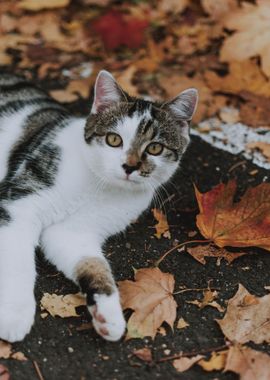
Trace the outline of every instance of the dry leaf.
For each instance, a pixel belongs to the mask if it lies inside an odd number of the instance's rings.
[[[270,294],[263,297],[256,297],[252,295],[240,284],[237,292],[234,297],[229,300],[226,314],[222,320],[217,320],[224,334],[229,340],[238,342],[239,343],[244,343],[252,341],[258,344],[265,341],[269,343],[270,341],[270,321],[269,317],[270,313]]]
[[[213,20],[220,21],[229,12],[231,12],[238,8],[238,5],[237,0],[201,0],[201,3],[203,8],[210,16]]]
[[[208,360],[203,359],[198,362],[198,366],[199,364],[204,370],[209,372],[212,371],[221,370],[225,368],[227,358],[228,354],[228,350],[224,350],[226,351],[214,352],[212,352],[211,355],[210,359]]]
[[[44,293],[44,294],[40,302],[42,310],[47,310],[52,317],[58,316],[62,318],[71,317],[77,317],[79,316],[76,311],[76,307],[82,306],[86,306],[86,299],[81,293],[64,295],[58,295],[54,294]]]
[[[158,8],[159,12],[170,12],[174,14],[180,13],[183,12],[188,5],[190,1],[191,0],[161,0],[158,4]]]
[[[240,121],[240,115],[239,110],[233,107],[224,107],[220,110],[219,115],[220,119],[225,123],[234,124]]]
[[[133,96],[138,96],[137,87],[132,84],[132,80],[134,75],[137,70],[138,69],[134,66],[136,65],[131,65],[119,75],[116,76],[117,81],[120,85],[121,87],[125,89],[126,92]]]
[[[270,144],[260,141],[256,141],[258,142],[253,142],[246,144],[246,148],[252,150],[256,150],[260,151],[265,158],[270,161]]]
[[[225,309],[214,300],[217,298],[218,293],[217,291],[213,291],[210,289],[208,289],[203,292],[203,300],[201,301],[197,300],[191,301],[185,301],[188,303],[193,304],[197,306],[201,309],[207,307],[205,306],[209,306],[215,308],[220,312],[223,312]]]
[[[68,6],[70,2],[70,0],[23,0],[19,2],[19,7],[26,10],[34,11],[38,11],[42,9],[47,9],[60,8]]]
[[[19,351],[14,353],[10,356],[13,359],[20,361],[26,361],[28,360],[24,354],[21,352]]]
[[[196,356],[189,358],[185,357],[177,359],[176,358],[173,362],[173,365],[178,372],[185,372],[195,364],[199,362],[204,356],[202,355],[196,355]]]
[[[158,268],[149,268],[144,269],[140,269],[135,272],[135,281],[131,281],[127,280],[119,282],[119,288],[121,296],[121,300],[123,309],[132,309],[134,312],[129,319],[127,327],[128,328],[127,339],[132,338],[141,338],[148,336],[154,338],[159,327],[166,321],[173,330],[173,325],[176,318],[176,311],[177,305],[173,297],[174,283],[175,283],[173,275],[161,272]]]
[[[257,127],[264,126],[268,126],[270,117],[269,98],[262,96],[255,95],[247,91],[243,91],[239,93],[239,94],[244,101],[245,102],[241,102],[240,109],[240,118],[243,123],[250,126]]]
[[[94,82],[94,78],[90,77],[91,78],[87,78],[75,80],[71,80],[65,90],[53,90],[49,92],[52,97],[60,102],[72,102],[77,100],[79,95],[84,98],[87,98],[89,94],[91,87]]]
[[[192,247],[187,247],[186,249],[189,254],[195,259],[202,264],[205,265],[206,263],[205,257],[214,257],[219,259],[222,258],[224,259],[230,264],[236,259],[242,256],[247,254],[247,252],[230,252],[228,251],[224,248],[219,248],[212,245],[198,245],[200,246]]]
[[[257,4],[253,4],[243,1],[241,9],[237,10],[234,9],[225,16],[224,25],[228,29],[237,31],[233,35],[228,37],[225,41],[221,50],[221,60],[226,61],[243,61],[249,58],[260,55],[262,62],[262,69],[267,76],[270,76],[270,48],[269,44],[270,38],[270,30],[269,26],[270,22],[270,4],[268,0],[257,0]]]
[[[154,217],[158,222],[159,223],[155,225],[156,232],[155,235],[159,240],[162,236],[169,239],[171,238],[171,234],[170,233],[166,215],[160,210],[155,208],[151,210],[154,216]]]
[[[5,365],[0,364],[0,380],[10,380],[10,375],[8,370],[7,367],[3,366]]]
[[[153,361],[152,353],[150,349],[146,347],[144,348],[133,351],[133,355],[134,355],[141,360],[145,362],[150,363]]]
[[[265,76],[262,73],[256,62],[252,61],[245,61],[241,62],[231,62],[229,65],[229,73],[225,76],[220,76],[212,71],[208,71],[204,74],[206,81],[207,85],[214,91],[226,93],[239,94],[243,91],[249,90],[248,91],[257,95],[268,97],[270,97],[270,81],[266,80]]]
[[[8,359],[11,356],[12,348],[11,344],[8,342],[0,340],[0,358]]]
[[[197,225],[204,237],[214,242],[217,246],[222,247],[226,246],[239,247],[257,246],[265,249],[270,250],[270,219],[269,215],[270,207],[270,184],[263,183],[253,188],[249,188],[239,202],[234,203],[233,200],[236,189],[236,183],[234,180],[226,184],[220,184],[208,192],[203,194],[196,189],[196,195],[200,211],[197,217]]]
[[[185,318],[179,318],[178,322],[177,323],[177,329],[183,329],[189,326],[189,322],[188,324],[184,319]]]
[[[224,371],[232,371],[240,375],[240,380],[270,380],[270,356],[262,352],[253,350],[253,349],[246,347],[236,346],[234,347],[230,347],[228,354],[226,366]]]

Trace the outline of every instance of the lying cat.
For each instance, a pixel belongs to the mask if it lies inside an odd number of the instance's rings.
[[[69,278],[75,281],[87,298],[88,308],[93,318],[93,324],[98,334],[111,342],[120,339],[126,328],[120,304],[118,291],[109,264],[103,255],[101,247],[106,238],[123,230],[147,208],[157,188],[173,175],[189,142],[189,123],[197,105],[197,91],[189,88],[171,101],[161,104],[131,97],[122,90],[110,73],[101,70],[96,80],[94,96],[90,114],[86,119],[72,116],[67,110],[42,91],[20,77],[4,74],[0,78],[0,338],[13,342],[23,339],[30,330],[34,320],[35,310],[34,285],[36,276],[34,250],[39,243],[48,259]]]

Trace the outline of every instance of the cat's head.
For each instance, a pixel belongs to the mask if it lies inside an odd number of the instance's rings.
[[[158,103],[131,97],[119,86],[111,74],[103,70],[99,74],[96,80],[92,108],[85,127],[85,139],[88,145],[87,151],[88,161],[92,171],[103,181],[111,185],[129,189],[156,188],[170,178],[176,170],[183,154],[189,144],[189,125],[196,108],[198,98],[197,89],[185,90],[172,100],[164,103]]]

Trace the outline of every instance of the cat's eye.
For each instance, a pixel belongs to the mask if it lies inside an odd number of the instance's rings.
[[[121,136],[115,133],[108,133],[106,136],[106,143],[110,146],[114,147],[118,147],[122,145],[122,140]]]
[[[152,143],[148,145],[146,149],[146,152],[152,155],[156,155],[154,156],[160,155],[163,151],[164,148],[162,144],[158,143]]]

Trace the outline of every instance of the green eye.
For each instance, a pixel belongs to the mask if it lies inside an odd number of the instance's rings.
[[[118,147],[122,145],[122,140],[121,136],[115,133],[108,133],[106,136],[106,143],[110,146],[114,147]]]
[[[152,155],[156,155],[154,156],[160,155],[163,151],[164,148],[162,144],[158,143],[152,143],[148,145],[146,149],[146,152]]]

